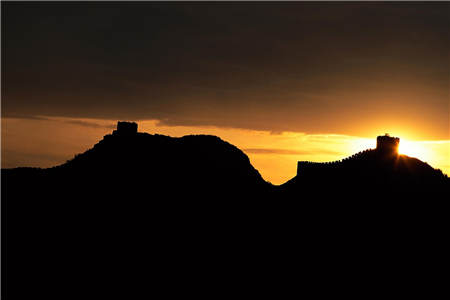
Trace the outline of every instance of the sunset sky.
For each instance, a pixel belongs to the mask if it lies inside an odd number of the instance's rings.
[[[242,149],[265,179],[277,184],[294,177],[297,160],[327,161],[339,159],[375,145],[376,136],[387,132],[400,137],[402,151],[450,174],[450,64],[449,53],[450,3],[380,2],[212,3],[153,3],[149,2],[45,3],[2,2],[2,98],[1,159],[2,167],[29,166],[47,167],[62,163],[91,147],[111,130],[117,120],[137,121],[141,131],[179,136],[198,133],[214,134]]]

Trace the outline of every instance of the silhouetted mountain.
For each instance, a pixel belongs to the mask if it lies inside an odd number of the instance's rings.
[[[322,267],[333,265],[337,269],[345,267],[337,262],[346,257],[346,269],[351,259],[361,259],[378,248],[351,254],[344,249],[354,245],[364,245],[378,241],[382,245],[388,240],[392,247],[402,247],[397,236],[399,224],[409,223],[409,229],[401,231],[402,241],[425,238],[419,233],[425,228],[441,228],[440,217],[435,218],[448,194],[449,178],[418,159],[395,155],[391,146],[364,151],[342,161],[331,163],[317,163],[299,162],[298,175],[279,187],[266,183],[241,150],[217,137],[201,135],[176,138],[155,134],[137,133],[137,124],[119,122],[118,129],[90,149],[59,166],[48,169],[26,168],[2,170],[2,236],[6,245],[2,251],[4,266],[7,271],[3,279],[12,284],[3,285],[11,299],[21,299],[42,294],[47,298],[83,297],[92,290],[101,298],[120,295],[128,298],[147,290],[169,290],[176,286],[182,291],[192,289],[200,279],[204,284],[214,284],[214,277],[204,275],[219,272],[222,279],[231,276],[244,279],[238,271],[245,265],[256,270],[267,268],[277,273],[286,271],[273,265],[267,266],[267,256],[280,257],[285,266],[299,263],[313,274]],[[299,255],[321,260],[312,264],[298,261]],[[327,249],[343,244],[347,247],[334,250],[331,256]],[[426,233],[426,238],[436,237],[438,230]],[[374,260],[374,266],[383,262]]]
[[[416,193],[426,194],[427,198],[432,197],[442,197],[449,192],[449,178],[440,171],[417,159],[394,153],[385,153],[376,149],[369,149],[361,152],[339,161],[326,163],[298,162],[298,175],[281,186],[283,193],[289,193],[293,196],[305,193],[321,198],[327,198],[339,196],[347,199],[388,200],[395,202],[402,201],[413,201],[407,196],[420,196]]]
[[[99,292],[116,287],[115,295],[121,294],[130,296],[129,284],[150,280],[152,284],[166,286],[171,283],[164,280],[175,268],[184,272],[193,268],[196,259],[213,259],[214,251],[203,252],[200,247],[217,247],[219,242],[228,239],[222,236],[226,230],[238,230],[238,226],[246,223],[244,216],[264,194],[270,192],[272,185],[264,181],[241,150],[217,137],[202,135],[177,138],[136,132],[133,124],[119,122],[118,129],[111,135],[107,135],[92,148],[60,166],[47,169],[25,168],[2,170],[2,204],[4,215],[2,228],[7,245],[2,254],[7,257],[7,280],[19,285],[8,285],[8,295],[14,295],[16,299],[26,299],[34,295],[43,295],[47,298],[67,298],[68,293],[82,297],[90,287]],[[148,270],[148,277],[135,269]]]
[[[91,149],[79,155],[62,165],[53,168],[42,170],[19,169],[7,171],[8,180],[13,181],[15,176],[21,177],[24,173],[31,172],[39,176],[37,189],[45,190],[53,195],[70,191],[74,194],[86,189],[79,196],[83,199],[100,196],[116,197],[120,195],[127,197],[133,196],[153,198],[155,193],[165,193],[160,197],[185,196],[192,192],[197,197],[219,197],[223,194],[230,194],[236,192],[249,193],[270,187],[253,167],[248,158],[241,150],[215,136],[199,135],[176,138],[155,134],[121,132],[108,135]],[[27,192],[19,187],[15,190],[9,186],[11,196],[16,193]]]

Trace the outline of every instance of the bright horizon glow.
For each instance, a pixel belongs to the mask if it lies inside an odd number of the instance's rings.
[[[399,154],[405,155],[419,159],[430,164],[436,168],[440,168],[445,173],[449,174],[450,160],[450,141],[446,140],[438,141],[416,141],[404,140],[400,139],[400,144],[398,150]]]
[[[428,150],[423,143],[424,142],[415,142],[401,139],[400,142],[398,151],[400,155],[401,154],[406,155],[411,157],[415,157],[425,161],[430,159],[432,155]]]
[[[376,136],[370,137],[363,137],[335,134],[309,134],[294,132],[284,132],[276,134],[266,131],[261,131],[231,128],[184,126],[170,126],[158,125],[158,121],[154,120],[138,121],[138,131],[152,134],[156,133],[176,137],[193,134],[206,134],[215,135],[241,149],[249,158],[251,163],[260,173],[264,179],[274,184],[281,184],[296,176],[297,161],[331,162],[342,159],[364,150],[376,148]],[[51,167],[61,164],[70,159],[76,154],[81,153],[92,147],[107,134],[111,133],[116,124],[115,120],[84,119],[43,117],[35,119],[24,119],[2,118],[2,168],[9,168],[22,166],[41,167]],[[441,169],[445,174],[450,174],[450,140],[432,141],[416,141],[402,138],[401,134],[394,134],[400,138],[399,153],[420,159],[435,168]]]

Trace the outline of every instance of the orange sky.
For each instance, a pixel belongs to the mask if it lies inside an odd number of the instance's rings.
[[[449,173],[450,97],[449,79],[450,23],[448,2],[161,2],[22,2],[2,1],[2,76],[1,105],[2,129],[2,167],[57,165],[87,149],[109,132],[117,120],[139,120],[140,131],[178,136],[201,133],[217,135],[242,149],[265,178],[274,183],[281,183],[294,176],[297,160],[328,161],[337,160],[374,145],[376,136],[387,132],[401,138],[400,149]]]
[[[450,140],[449,119],[449,64],[450,42],[448,14],[450,3],[388,2],[346,2],[222,3],[82,2],[52,3],[2,2],[2,117],[33,118],[43,116],[113,120],[157,120],[160,124],[168,126],[235,128],[275,132],[299,132],[309,134],[334,134],[371,137],[386,131],[420,140]]]
[[[157,121],[140,121],[138,131],[163,134],[177,137],[189,134],[209,134],[216,135],[240,148],[248,155],[253,166],[260,172],[264,179],[276,184],[280,184],[295,176],[298,160],[318,161],[317,162],[338,160],[362,150],[375,147],[375,137],[361,137],[342,135],[307,134],[290,132],[276,134],[266,131],[261,131],[238,129],[228,129],[213,127],[197,127],[181,126],[173,127],[157,125]],[[89,149],[105,135],[112,132],[116,122],[108,120],[63,118],[41,118],[34,119],[16,119],[6,118],[2,119],[2,151],[1,160],[2,168],[22,166],[50,167],[63,163],[77,154]],[[428,163],[435,168],[439,168],[450,175],[450,140],[432,141],[417,141],[406,133],[391,131],[392,135],[401,136],[400,149],[407,154],[418,158]],[[378,134],[384,134],[383,130]]]

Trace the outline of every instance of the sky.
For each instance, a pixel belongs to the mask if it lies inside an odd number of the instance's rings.
[[[404,150],[450,174],[450,93],[449,25],[450,2],[370,2],[200,3],[102,2],[92,3],[74,2],[46,3],[2,2],[2,86],[1,90],[2,142],[2,168],[22,165],[47,166],[60,163],[89,148],[110,131],[117,120],[138,121],[141,130],[175,136],[202,133],[215,134],[244,150],[253,164],[267,180],[280,183],[294,176],[297,160],[329,161],[345,157],[374,144],[376,136],[387,132],[400,137]]]

